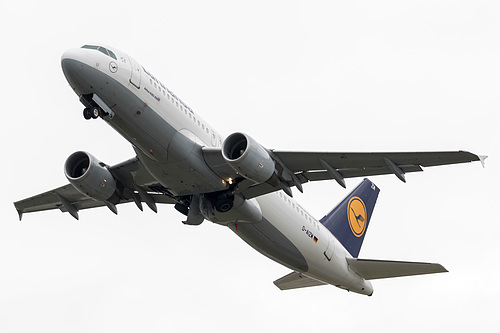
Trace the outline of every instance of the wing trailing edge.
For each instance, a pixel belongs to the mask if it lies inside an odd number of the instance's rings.
[[[378,260],[365,259],[347,258],[348,263],[351,269],[353,270],[366,280],[400,277],[407,276],[428,274],[448,272],[442,265],[435,263],[409,262],[398,261]]]

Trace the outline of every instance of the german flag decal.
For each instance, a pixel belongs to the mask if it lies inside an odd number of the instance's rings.
[[[302,231],[305,232],[306,235],[316,243],[318,242],[318,238],[308,229],[304,226],[302,226]]]

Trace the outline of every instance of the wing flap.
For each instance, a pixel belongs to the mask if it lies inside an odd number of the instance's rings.
[[[313,279],[302,274],[297,272],[293,272],[273,282],[280,290],[286,290],[302,288],[315,286],[326,285],[326,283]]]
[[[340,169],[336,170],[345,178],[366,177],[370,176],[392,174],[393,172],[386,166],[379,167],[362,168]],[[329,180],[334,178],[326,171],[307,171],[301,174],[309,181]],[[404,173],[411,172],[420,172],[424,170],[418,165],[409,165],[407,166],[399,166]]]
[[[349,258],[347,260],[351,269],[367,280],[407,276],[428,274],[437,273],[448,272],[442,265],[434,263],[410,262],[381,260],[361,259]]]

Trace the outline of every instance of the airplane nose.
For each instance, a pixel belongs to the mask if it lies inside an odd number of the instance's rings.
[[[66,74],[67,70],[74,69],[75,65],[79,65],[77,64],[83,65],[86,61],[86,53],[84,50],[78,49],[70,49],[66,51],[62,55],[61,59],[61,63],[63,70]]]
[[[63,72],[68,82],[73,89],[81,93],[82,87],[84,80],[82,80],[84,73],[84,68],[88,60],[87,51],[80,49],[69,49],[62,54],[61,60],[61,64]]]

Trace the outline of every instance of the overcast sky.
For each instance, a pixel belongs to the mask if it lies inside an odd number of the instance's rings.
[[[234,1],[93,1],[77,2],[50,1],[0,2],[2,118],[0,136],[3,143],[0,239],[0,332],[208,332],[323,331],[382,331],[387,332],[486,331],[498,326],[500,254],[498,203],[500,73],[500,5],[495,1],[255,1],[244,5]],[[206,221],[198,228],[181,224],[182,216],[170,206],[161,206],[157,215],[147,209],[142,213],[132,204],[119,207],[118,217],[105,208],[80,212],[80,222],[58,211],[26,215],[20,223],[12,202],[67,184],[63,171],[64,160],[76,150],[86,150],[111,166],[133,156],[130,145],[102,121],[84,121],[80,102],[65,80],[60,64],[60,56],[67,48],[102,42],[129,53],[224,135],[237,131],[247,132],[267,148],[314,151],[395,151],[466,150],[489,156],[484,170],[479,163],[426,169],[423,173],[407,175],[407,185],[392,175],[371,178],[382,189],[360,256],[364,258],[440,262],[451,272],[444,274],[373,281],[374,296],[366,297],[328,286],[282,292],[271,283],[290,271],[259,254],[227,229]],[[294,197],[318,219],[349,193],[332,181],[304,185],[305,193]],[[348,179],[348,191],[362,179]]]

